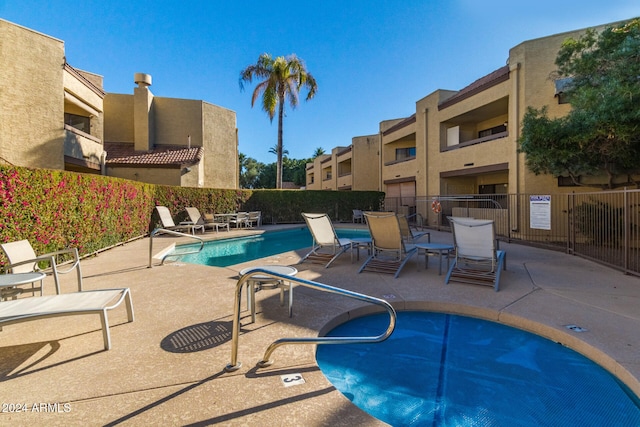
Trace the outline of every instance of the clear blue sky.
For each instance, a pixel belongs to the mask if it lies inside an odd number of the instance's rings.
[[[294,53],[303,59],[318,83],[318,94],[309,102],[301,102],[296,110],[287,109],[284,125],[284,144],[291,158],[309,158],[319,146],[329,153],[334,146],[349,146],[352,137],[378,133],[379,121],[410,116],[415,112],[415,102],[437,89],[457,90],[505,64],[510,48],[526,40],[640,16],[640,0],[387,0],[318,0],[314,2],[279,2],[232,0],[185,1],[109,0],[71,2],[67,1],[0,0],[0,18],[64,40],[67,60],[74,67],[103,75],[106,92],[133,94],[133,74],[139,71],[153,76],[152,92],[157,96],[202,100],[236,111],[240,152],[265,163],[275,162],[275,155],[268,152],[277,142],[277,119],[272,123],[258,105],[252,109],[250,103],[253,85],[240,92],[238,81],[240,71],[266,52],[278,57]]]

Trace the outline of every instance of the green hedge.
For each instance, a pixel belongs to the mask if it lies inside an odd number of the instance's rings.
[[[244,205],[246,211],[257,210],[262,211],[264,224],[280,223],[294,223],[303,222],[301,212],[328,213],[333,221],[344,222],[351,222],[353,209],[368,210],[382,210],[384,199],[384,193],[375,191],[337,191],[315,190],[254,190]]]
[[[145,235],[159,224],[153,213],[156,205],[168,206],[176,222],[184,219],[184,207],[195,206],[203,213],[208,212],[222,213],[257,210],[262,211],[265,224],[303,222],[300,212],[327,212],[334,221],[351,221],[352,209],[381,209],[385,193],[377,192],[355,192],[284,190],[236,190],[189,188],[154,185],[110,177],[42,169],[32,169],[0,165],[0,243],[28,239],[37,253],[50,252],[75,246],[84,255]],[[0,271],[7,263],[4,255],[0,253]]]

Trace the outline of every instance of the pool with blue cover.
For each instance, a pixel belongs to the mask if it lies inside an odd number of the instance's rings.
[[[295,250],[311,247],[313,242],[311,234],[306,226],[287,230],[267,232],[258,235],[209,241],[205,243],[203,251],[196,254],[181,255],[176,259],[182,262],[221,267],[225,267],[250,261],[261,258]],[[336,234],[342,238],[370,237],[369,231],[365,229],[356,229],[336,228]],[[193,245],[182,245],[177,247],[175,253],[185,252],[196,249],[200,244]]]
[[[378,344],[319,345],[316,353],[318,365],[333,385],[356,405],[373,416],[394,426],[640,426],[640,403],[637,397],[606,370],[573,350],[531,333],[493,322],[463,316],[429,312],[399,312],[397,327],[389,339]],[[356,318],[333,329],[328,336],[376,336],[386,329],[389,319],[387,313]]]

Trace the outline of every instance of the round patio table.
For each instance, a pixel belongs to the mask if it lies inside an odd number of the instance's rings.
[[[449,267],[449,257],[451,253],[454,249],[453,245],[446,244],[432,243],[416,243],[415,245],[418,249],[418,254],[422,249],[425,253],[425,268],[428,268],[428,259],[429,253],[438,254],[439,256],[439,275],[443,274],[442,273],[442,257],[445,252],[447,256],[447,270]]]
[[[351,259],[353,263],[353,252],[355,248],[358,261],[359,259],[360,248],[366,248],[369,254],[371,253],[372,239],[370,238],[351,238]]]
[[[285,282],[284,280],[263,274],[254,274],[247,281],[247,301],[248,307],[251,311],[252,323],[255,323],[255,293],[264,289],[280,289],[280,305],[284,305],[284,290],[287,289],[289,293],[288,310],[289,317],[292,317],[293,289],[291,282]],[[239,272],[240,276],[247,274],[256,269],[260,269],[278,274],[290,276],[295,276],[298,271],[296,268],[289,266],[269,265],[271,266],[262,266],[250,267],[243,269]]]
[[[16,286],[32,283],[38,281],[42,281],[46,276],[46,274],[41,272],[27,272],[25,273],[9,273],[0,275],[0,300],[4,300],[10,298],[16,299],[17,295],[21,294],[24,291]],[[42,283],[41,285],[41,293],[42,291]]]

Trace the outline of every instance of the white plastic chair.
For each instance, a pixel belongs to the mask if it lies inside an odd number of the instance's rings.
[[[494,221],[468,218],[457,218],[449,217],[454,238],[455,256],[450,266],[445,282],[446,285],[451,281],[474,284],[493,286],[495,291],[499,291],[500,271],[506,268],[506,252],[497,249]]]
[[[25,273],[39,271],[53,275],[57,295],[60,294],[60,287],[58,274],[65,274],[75,270],[77,274],[78,290],[82,292],[82,276],[80,264],[80,260],[77,248],[71,248],[44,254],[38,256],[28,240],[23,240],[19,241],[6,243],[0,245],[9,262],[8,268],[10,273]],[[72,263],[68,266],[65,265],[64,269],[60,269],[57,260],[60,255],[72,255]],[[43,293],[43,288],[41,280],[39,288],[34,287],[32,282],[32,287],[25,291],[34,293],[39,290],[41,296]],[[39,265],[40,261],[48,264],[47,268],[41,269]],[[22,288],[23,292],[26,290]]]

